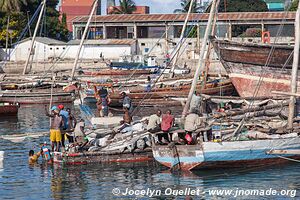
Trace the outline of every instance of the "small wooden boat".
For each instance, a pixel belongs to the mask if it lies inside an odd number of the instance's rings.
[[[171,102],[175,102],[177,106],[182,104],[180,102],[176,102],[173,98],[186,97],[191,87],[190,83],[186,83],[178,86],[166,86],[161,88],[157,87],[152,89],[149,93],[141,89],[134,89],[130,90],[127,94],[132,100],[133,104],[136,105],[140,104],[140,101],[143,100],[143,105],[151,106],[152,105],[160,105],[161,102],[164,106],[165,105]],[[214,95],[230,95],[234,93],[234,88],[229,79],[222,80],[208,83],[207,83],[202,92],[203,94]],[[120,106],[122,101],[118,91],[113,91],[109,94],[111,101],[110,106]],[[88,94],[87,92],[84,101],[90,103],[96,103],[96,99],[93,92],[91,90]],[[202,86],[199,83],[197,86],[197,91],[201,91]]]
[[[70,165],[76,165],[94,163],[102,163],[123,162],[144,162],[153,160],[152,151],[150,148],[146,150],[136,150],[134,153],[128,152],[121,153],[116,151],[114,152],[94,152],[72,153],[68,153],[54,152],[53,155],[53,159],[54,163]]]
[[[18,113],[19,105],[14,103],[0,103],[0,116],[15,115],[19,114]]]
[[[12,103],[29,104],[49,104],[52,97],[52,102],[55,103],[69,103],[73,102],[74,98],[72,93],[66,92],[53,92],[51,95],[51,92],[42,90],[28,91],[23,91],[20,90],[16,91],[0,91],[0,101]]]
[[[120,134],[116,136],[105,146],[97,146],[97,139],[94,139],[95,145],[87,151],[75,153],[71,153],[63,152],[65,153],[57,152],[53,152],[53,159],[54,163],[65,164],[78,164],[99,163],[122,162],[144,162],[153,160],[153,156],[151,146],[151,137],[150,133],[144,131],[142,132],[135,132],[127,134]],[[99,136],[103,138],[103,132]]]

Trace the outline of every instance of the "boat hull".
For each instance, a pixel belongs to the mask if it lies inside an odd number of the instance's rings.
[[[212,42],[215,50],[218,55],[220,60],[229,76],[238,93],[241,97],[262,96],[275,96],[272,91],[290,92],[291,69],[293,58],[293,46],[279,45],[274,46],[262,44],[242,44],[234,42],[224,41],[212,39]],[[300,89],[300,85],[298,83],[298,89]]]
[[[0,108],[0,116],[15,115],[19,114],[18,113],[19,106],[17,105],[1,105]]]
[[[0,101],[8,102],[10,103],[29,104],[49,104],[52,97],[52,103],[69,103],[73,102],[74,98],[72,94],[70,93],[55,93],[51,95],[51,93],[45,93],[39,92],[29,93],[31,92],[25,93],[16,93],[2,92],[4,93],[0,93]]]
[[[277,149],[281,150],[286,149],[300,149],[300,139],[298,136],[297,138],[281,139],[263,140],[241,141],[224,142],[220,143],[210,142],[205,142],[200,145],[177,145],[171,148],[163,145],[155,145],[153,148],[153,155],[156,160],[165,166],[171,168],[179,168],[182,170],[190,170],[208,168],[242,167],[256,166],[276,162],[280,162],[287,161],[275,155],[266,154],[268,150]],[[287,155],[287,157],[299,157],[296,155]]]
[[[170,105],[170,103],[177,105],[181,105],[181,103],[177,101],[177,102],[171,98],[175,98],[186,97],[188,94],[190,89],[190,85],[182,85],[184,86],[172,87],[160,88],[156,88],[149,92],[145,92],[141,90],[133,90],[126,94],[131,98],[134,105],[140,105],[141,101],[143,106],[164,105]],[[212,95],[230,95],[234,93],[234,88],[230,80],[228,79],[218,83],[208,83],[202,91],[203,94]],[[121,97],[118,92],[110,94],[111,103],[110,106],[122,106],[122,101]],[[88,94],[84,101],[91,103],[96,103],[96,100],[93,94]],[[195,90],[200,91],[202,86],[199,84]]]
[[[77,165],[93,163],[116,163],[143,162],[152,161],[153,159],[152,153],[151,149],[147,149],[143,150],[135,150],[134,153],[126,152],[122,153],[118,152],[97,152],[75,153],[66,153],[54,152],[53,159],[54,163],[60,164],[73,165]]]

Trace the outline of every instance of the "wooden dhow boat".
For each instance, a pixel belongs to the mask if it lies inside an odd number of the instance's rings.
[[[300,158],[299,149],[300,143],[299,128],[295,123],[295,99],[297,88],[297,76],[299,57],[300,35],[300,4],[299,2],[296,18],[294,57],[290,78],[292,80],[290,84],[291,92],[290,101],[286,102],[277,103],[271,106],[265,106],[259,107],[255,106],[251,103],[243,112],[243,116],[239,118],[237,125],[231,133],[232,135],[231,139],[224,141],[222,140],[221,127],[218,134],[215,134],[215,138],[211,139],[207,137],[208,131],[214,131],[207,125],[200,132],[204,139],[197,137],[196,141],[191,141],[195,144],[186,145],[182,145],[174,143],[167,145],[154,144],[152,148],[154,157],[158,162],[170,168],[185,170],[191,170],[199,168],[205,168],[244,167],[255,166],[279,162],[285,162],[294,159]],[[239,137],[243,134],[243,129],[248,121],[259,115],[265,115],[268,108],[280,108],[279,112],[289,104],[288,120],[280,122],[275,130],[282,129],[283,134],[273,135],[274,128],[267,129],[266,133],[252,129],[246,131],[249,139],[245,141]],[[236,59],[245,60],[249,52],[241,46],[241,48],[224,48],[219,50],[228,56],[232,54],[232,60]],[[210,28],[216,8],[217,1],[213,0],[211,8],[210,15],[201,51],[204,52],[209,33]],[[221,116],[226,117],[219,121],[221,126],[225,118],[231,118],[234,112],[230,111],[223,111],[219,114],[211,116],[212,121],[219,120]],[[201,72],[205,63],[204,55],[201,55],[199,61],[200,67],[195,74],[193,83],[197,83],[197,78]],[[267,120],[264,118],[259,118],[253,126],[265,122],[275,124],[275,120]],[[263,54],[257,55],[257,59],[254,55],[255,51],[250,51],[250,56],[255,60],[260,58],[264,61]],[[195,91],[191,89],[183,114],[189,108],[190,100],[190,95]],[[247,91],[253,91],[256,86],[250,84],[244,83]],[[244,53],[242,57],[233,54],[236,49]],[[261,88],[257,87],[264,92],[269,92],[274,87]],[[249,67],[257,67],[252,63]],[[231,62],[237,64],[238,67],[238,62]],[[260,75],[264,78],[264,74]],[[192,87],[197,87],[193,84]],[[257,72],[262,73],[262,71]]]
[[[293,59],[293,46],[285,45],[262,44],[244,43],[232,42],[234,41],[219,40],[213,37],[211,41],[215,50],[229,77],[238,93],[241,97],[262,96],[274,96],[273,91],[288,92],[290,89],[291,72]],[[298,89],[300,89],[300,85],[298,82]],[[259,91],[257,89],[259,85]]]
[[[13,90],[9,90],[7,91],[0,91],[0,101],[12,103],[27,104],[49,104],[50,102],[55,103],[71,103],[75,100],[73,93],[60,91],[52,92],[48,90],[35,90],[31,91],[23,90],[11,91]]]

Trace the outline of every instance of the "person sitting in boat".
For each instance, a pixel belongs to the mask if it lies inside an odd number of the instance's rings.
[[[64,105],[60,104],[59,106],[58,104],[59,114],[63,119],[64,123],[62,127],[62,132],[61,130],[62,138],[61,143],[62,147],[66,148],[65,147],[65,134],[69,126],[69,113],[65,110],[64,109]]]
[[[37,163],[38,160],[41,155],[42,155],[43,151],[42,150],[35,154],[34,151],[35,150],[30,150],[29,152],[29,156],[28,160],[29,164],[33,164]]]
[[[109,114],[109,109],[108,105],[109,105],[111,101],[108,95],[108,93],[107,89],[103,88],[98,91],[99,98],[97,102],[97,108],[99,112],[99,116],[102,117],[107,117]]]
[[[67,111],[69,115],[68,122],[68,127],[66,131],[66,136],[69,142],[70,143],[74,143],[74,138],[73,134],[74,130],[74,126],[75,128],[77,123],[75,116],[72,113],[70,108],[67,108],[66,111]]]
[[[149,117],[148,121],[147,130],[151,133],[155,133],[161,131],[161,110],[157,110],[157,112]]]
[[[75,141],[73,145],[71,146],[76,146],[80,152],[81,151],[84,150],[85,146],[88,144],[88,140],[86,136],[84,131],[85,125],[85,123],[83,119],[81,119],[76,125],[74,131]]]
[[[118,133],[119,133],[124,129],[130,126],[132,121],[132,117],[130,116],[129,111],[127,107],[123,107],[124,114],[123,116],[123,120],[120,121],[120,126],[116,127],[113,129],[113,133],[111,137],[109,138],[111,139]]]
[[[202,119],[198,113],[198,111],[195,107],[194,109],[192,109],[190,113],[186,116],[184,124],[184,129],[186,133],[185,134],[185,139],[188,144],[191,144],[196,140],[199,133],[197,133],[197,129],[199,129],[203,124],[203,123]]]
[[[59,110],[56,106],[52,106],[51,111],[53,113],[48,113],[47,108],[45,105],[45,110],[46,116],[50,117],[51,118],[50,125],[50,138],[52,150],[53,153],[54,151],[54,146],[56,151],[58,152],[60,149],[60,144],[62,139],[61,128],[63,127],[64,123],[63,117],[59,115]]]
[[[121,92],[121,96],[123,100],[123,108],[127,108],[129,112],[129,113],[132,117],[133,110],[133,107],[131,98],[124,92]]]
[[[169,140],[169,132],[172,127],[173,127],[174,121],[174,117],[171,113],[171,110],[167,110],[166,114],[163,114],[162,116],[161,127],[161,131],[163,131],[163,133],[161,134],[156,135],[158,136],[158,142],[160,143],[164,142],[161,140],[163,139],[169,143],[170,143],[171,139],[172,136],[171,135]]]

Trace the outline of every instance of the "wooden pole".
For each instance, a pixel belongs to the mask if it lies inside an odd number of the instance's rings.
[[[295,43],[294,47],[293,64],[292,68],[291,87],[291,93],[297,93],[297,86],[298,70],[299,58],[300,38],[300,23],[300,3],[299,1],[298,8],[296,13],[295,22]],[[295,96],[291,96],[290,99],[289,109],[288,122],[288,128],[292,128],[293,126],[293,121],[295,114],[295,104],[296,100]]]
[[[46,0],[43,0],[42,5],[42,6],[38,19],[35,29],[31,42],[31,46],[30,47],[28,56],[23,70],[23,74],[24,76],[27,72],[28,65],[30,60],[31,55],[35,40],[39,27],[39,25],[41,21],[46,4]]]
[[[190,4],[188,12],[184,23],[180,38],[179,37],[179,42],[181,42],[183,40],[185,31],[186,31],[187,24],[189,19],[194,2],[194,0],[190,0]],[[173,56],[171,57],[175,57],[174,61],[172,65],[172,69],[171,67],[169,78],[172,78],[174,74],[175,67],[178,59],[180,49],[181,49],[182,44],[180,44],[177,48]]]
[[[208,38],[210,34],[211,26],[213,20],[216,7],[216,1],[218,0],[213,0],[209,16],[208,22],[203,40],[202,39],[202,43],[199,60],[196,71],[194,77],[185,106],[184,107],[182,115],[182,118],[184,118],[188,111],[192,97],[195,91],[198,80],[201,73],[202,72],[205,65],[205,52],[207,45]]]
[[[84,32],[82,36],[79,48],[77,52],[77,55],[76,55],[72,70],[71,76],[71,80],[74,80],[75,70],[76,70],[79,59],[79,58],[83,44],[87,34],[88,30],[92,17],[95,12],[97,6],[98,0],[95,0],[93,4],[93,6],[90,14],[89,17],[88,21],[85,27]]]
[[[5,47],[6,53],[5,51],[6,54],[5,59],[7,62],[8,58],[8,53],[9,55],[8,50],[8,46],[9,32],[9,28],[10,18],[10,14],[8,14],[7,24],[6,31],[6,42]]]

